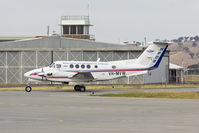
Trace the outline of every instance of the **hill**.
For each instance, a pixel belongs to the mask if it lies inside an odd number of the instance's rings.
[[[170,62],[174,64],[181,65],[179,66],[187,67],[194,64],[198,64],[199,62],[199,41],[193,41],[195,42],[189,41],[187,42],[177,42],[169,46],[170,54]]]

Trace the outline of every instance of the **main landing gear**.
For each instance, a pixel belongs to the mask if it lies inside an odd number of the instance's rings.
[[[86,87],[83,85],[75,85],[74,88],[75,91],[85,92],[86,91]]]

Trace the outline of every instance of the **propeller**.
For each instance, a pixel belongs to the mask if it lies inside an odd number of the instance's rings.
[[[40,73],[37,75],[42,77],[42,80],[46,80],[48,79],[45,77],[52,76],[52,72],[48,73],[44,73],[43,66],[41,69],[41,73]],[[44,78],[45,78],[46,79],[44,79]]]
[[[37,74],[42,77],[42,81],[43,80],[45,76],[44,73],[43,68],[42,66],[41,73]]]
[[[43,70],[43,67],[42,66],[42,71],[43,75],[42,76],[42,81],[44,76]]]

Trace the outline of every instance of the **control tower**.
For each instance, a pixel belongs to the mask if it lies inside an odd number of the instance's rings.
[[[61,36],[64,37],[74,38],[81,39],[85,39],[94,40],[94,36],[92,35],[90,35],[89,30],[90,26],[93,26],[90,24],[89,17],[90,16],[62,16],[61,19]]]

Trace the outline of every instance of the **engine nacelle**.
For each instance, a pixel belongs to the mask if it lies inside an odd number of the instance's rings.
[[[43,83],[47,81],[38,80],[34,79],[30,79],[29,77],[28,82],[33,83],[42,83],[43,81]]]

